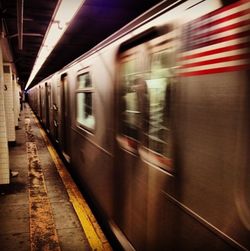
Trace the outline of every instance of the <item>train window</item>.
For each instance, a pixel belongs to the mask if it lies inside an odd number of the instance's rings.
[[[152,54],[151,67],[150,72],[149,79],[146,80],[148,90],[149,106],[149,113],[148,132],[148,148],[168,157],[169,153],[168,141],[170,128],[169,127],[169,114],[170,85],[169,81],[170,75],[169,71],[168,58],[169,58],[167,53],[163,51]]]
[[[120,59],[119,67],[120,85],[120,91],[119,106],[120,110],[119,115],[119,135],[117,135],[117,140],[120,146],[124,149],[132,153],[138,154],[138,145],[140,138],[141,117],[140,104],[140,100],[138,97],[138,82],[142,75],[140,60],[138,60],[138,48],[134,48],[122,53]]]
[[[136,62],[133,59],[128,61],[123,62],[121,66],[122,82],[122,89],[123,87],[122,94],[123,103],[122,114],[122,133],[126,135],[135,139],[138,139],[139,117],[140,113],[139,111],[138,102],[135,85],[136,74],[135,69]]]
[[[76,115],[76,119],[78,124],[87,128],[88,129],[94,129],[95,125],[95,118],[93,112],[93,94],[94,90],[91,81],[89,73],[87,73],[89,72],[78,75],[77,80],[76,101],[76,106],[77,110]]]
[[[172,171],[171,151],[170,132],[170,89],[171,85],[170,81],[171,77],[171,53],[166,50],[152,52],[149,72],[145,75],[146,91],[146,95],[143,96],[144,100],[143,110],[141,110],[142,114],[142,132],[141,140],[142,145],[139,150],[140,156],[146,161],[169,171]]]

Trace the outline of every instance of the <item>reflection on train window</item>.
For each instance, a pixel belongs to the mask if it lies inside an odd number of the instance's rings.
[[[91,82],[89,73],[83,73],[83,74],[77,76],[77,87],[78,87],[76,91],[76,109],[77,107],[76,117],[77,123],[81,126],[87,127],[89,129],[94,129],[95,125],[95,118],[93,112],[93,94],[94,90]]]
[[[170,99],[170,70],[169,57],[167,53],[163,51],[152,54],[151,63],[151,67],[149,76],[147,80],[146,80],[148,92],[149,105],[148,118],[148,141],[147,139],[148,148],[154,151],[164,155],[170,158],[169,135],[169,121]]]
[[[135,139],[138,139],[139,119],[140,114],[139,110],[138,101],[137,95],[134,83],[135,83],[136,76],[137,74],[135,70],[136,66],[136,62],[135,60],[131,60],[123,63],[122,63],[121,67],[122,87],[122,105],[121,103],[122,109],[122,129],[121,129],[123,134]]]
[[[140,69],[135,58],[121,61],[121,78],[120,115],[121,134],[117,138],[118,142],[122,148],[130,152],[139,153],[142,159],[147,162],[151,163],[167,170],[171,170],[172,165],[171,160],[170,127],[170,82],[171,76],[170,72],[171,66],[171,53],[163,49],[157,51],[155,47],[151,54],[145,56],[150,58],[150,63]]]

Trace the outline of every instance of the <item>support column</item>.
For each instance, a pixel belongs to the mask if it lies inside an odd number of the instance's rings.
[[[18,86],[20,86],[17,83],[16,77],[13,73],[13,96],[14,112],[14,116],[15,126],[17,129],[18,125],[18,120],[20,111],[19,90]]]
[[[7,63],[5,63],[3,64],[4,76],[4,93],[5,111],[6,115],[7,131],[7,136],[8,142],[13,143],[15,143],[16,138],[15,131],[15,121],[14,110],[13,93],[12,74],[11,65]]]
[[[4,97],[4,93],[3,72],[3,64],[2,51],[0,46],[0,184],[9,184],[10,180],[10,177],[9,172],[10,174],[9,165],[9,153],[8,148],[6,120],[5,112]]]

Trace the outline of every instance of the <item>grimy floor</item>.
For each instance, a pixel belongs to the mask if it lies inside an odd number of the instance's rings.
[[[10,146],[10,168],[14,171],[18,171],[20,175],[11,178],[11,183],[8,185],[0,185],[0,250],[3,251],[51,250],[55,251],[60,250],[76,251],[87,250],[112,250],[85,201],[53,148],[44,132],[40,127],[33,113],[26,103],[20,117],[19,126],[16,132],[17,137],[15,146]]]

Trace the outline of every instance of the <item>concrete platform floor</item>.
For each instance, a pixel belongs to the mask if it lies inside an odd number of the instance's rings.
[[[19,171],[19,176],[11,178],[10,185],[0,185],[0,251],[7,251],[48,250],[78,251],[85,250],[101,250],[101,248],[94,248],[89,243],[86,231],[80,221],[75,211],[67,191],[48,150],[45,142],[36,123],[35,118],[27,103],[20,115],[19,127],[16,131],[16,145],[9,148],[10,160],[10,168],[14,171]]]

